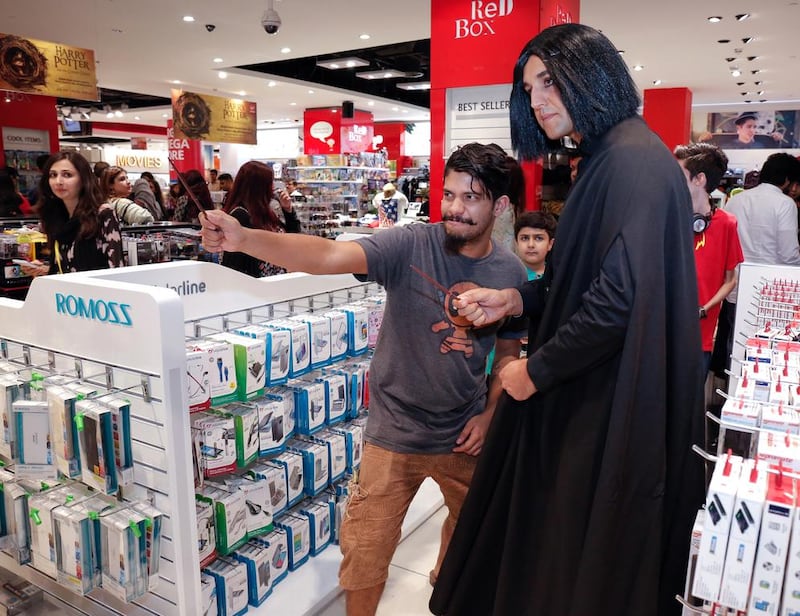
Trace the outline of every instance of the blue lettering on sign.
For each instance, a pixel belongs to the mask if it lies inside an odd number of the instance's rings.
[[[104,323],[126,326],[132,326],[131,306],[128,304],[93,298],[89,299],[69,294],[56,293],[55,296],[57,313]]]

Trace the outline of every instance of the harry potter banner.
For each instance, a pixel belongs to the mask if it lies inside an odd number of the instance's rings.
[[[256,102],[251,102],[199,94],[172,89],[173,126],[176,138],[183,138],[227,143],[256,144]]]
[[[0,33],[0,89],[92,101],[99,100],[93,51],[57,43],[24,38],[14,35]]]

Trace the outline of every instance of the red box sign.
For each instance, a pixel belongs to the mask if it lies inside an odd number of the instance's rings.
[[[371,112],[355,110],[353,118],[346,119],[341,117],[339,110],[323,109],[309,109],[304,112],[304,155],[318,155],[359,153],[372,150],[373,128],[373,116]]]

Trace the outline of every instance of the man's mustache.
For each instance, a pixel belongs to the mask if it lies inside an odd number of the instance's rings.
[[[464,218],[459,216],[444,216],[442,220],[445,222],[450,221],[469,225],[474,226],[477,224],[472,220],[468,218]]]

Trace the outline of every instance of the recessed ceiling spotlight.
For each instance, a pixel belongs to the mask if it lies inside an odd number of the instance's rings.
[[[706,19],[711,23],[717,23],[721,21],[722,21],[723,18],[720,16],[711,16]]]
[[[391,110],[397,112],[395,111],[399,111],[399,108],[397,107],[392,107]]]
[[[736,69],[731,72],[732,76],[737,77],[738,77],[741,75],[741,71],[737,69]]]
[[[663,80],[657,79],[652,82],[655,86],[661,85],[662,81]]]
[[[745,82],[737,82],[736,86],[741,86],[745,85]]]
[[[181,81],[176,79],[171,81],[172,84],[180,84],[181,82]]]
[[[402,113],[407,113],[409,112],[405,109],[401,110]]]
[[[720,39],[716,42],[723,44],[729,43],[730,41],[730,39]]]
[[[747,57],[748,62],[749,61],[753,61],[760,58],[758,57],[760,56],[751,56]]]
[[[737,14],[735,17],[737,21],[743,21],[749,18],[751,14],[747,13],[742,13],[744,14]]]
[[[753,37],[746,37],[741,39],[744,44],[746,44],[750,43],[753,39]]]
[[[742,92],[740,93],[742,96],[746,96],[750,94],[749,92]]]
[[[221,63],[223,62],[223,58],[218,57],[214,57],[212,61],[215,63]]]
[[[749,104],[750,103],[754,102],[751,100],[745,100],[744,102]]]
[[[267,84],[268,87],[276,87],[277,83],[276,82],[271,80]]]
[[[620,55],[624,55],[625,51],[620,49],[621,50],[617,50]]]
[[[295,106],[298,104],[295,102],[290,102],[290,106]]]
[[[361,58],[353,56],[348,57],[343,57],[317,61],[316,65],[325,68],[333,70],[345,68],[350,68],[362,66],[369,66],[370,62]]]
[[[375,105],[375,102],[373,101],[369,101],[368,100],[367,105],[371,107]]]
[[[284,47],[279,51],[283,54],[287,54],[291,52],[291,48],[288,47]]]
[[[247,92],[243,90],[242,90],[238,92],[239,95],[244,97],[245,96],[247,95]]]
[[[638,64],[633,67],[634,72],[635,71],[642,71],[644,68],[644,66]]]
[[[308,94],[313,94],[316,92],[313,89],[309,89],[308,92]]]
[[[762,85],[763,81],[754,81],[754,85],[758,85],[756,86]]]
[[[183,21],[188,23],[196,21],[195,20],[195,18],[193,16],[189,15],[185,15],[182,19]]]
[[[141,117],[139,116],[134,116],[134,120],[141,120]]]
[[[218,73],[218,77],[221,79],[226,79],[228,75],[227,72],[223,71],[219,71]]]
[[[767,99],[760,99],[759,102],[762,103],[767,102]]]
[[[385,78],[385,79],[401,77],[406,77],[406,72],[393,69],[387,70],[364,71],[355,73],[357,77],[365,79],[377,79]]]
[[[738,59],[735,57],[727,57],[726,59],[725,57],[726,62],[732,62]]]
[[[761,90],[756,92],[757,95],[762,95],[766,92],[763,90]]]
[[[756,70],[751,70],[751,74],[756,74],[760,73],[760,69],[754,69]]]
[[[368,40],[371,38],[369,34],[364,33],[359,36],[359,38],[362,40]]]
[[[163,113],[161,117],[164,118],[169,118],[170,116],[171,115],[167,113]]]

